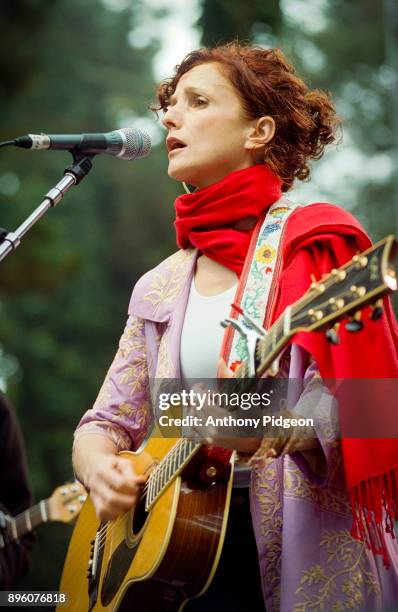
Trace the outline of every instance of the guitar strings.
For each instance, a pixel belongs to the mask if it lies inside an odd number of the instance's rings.
[[[182,446],[187,446],[188,442],[186,439],[180,439],[170,450],[149,475],[148,479],[138,500],[141,501],[145,496],[149,487],[151,479],[155,477],[156,474],[167,473],[166,468],[170,466],[172,459],[173,461]],[[103,526],[97,533],[98,541],[98,550],[101,550],[107,537],[110,536],[113,530],[126,516],[130,511],[130,510],[117,518],[114,522],[110,521],[106,522]]]
[[[141,495],[140,496],[138,502],[145,496],[149,486],[151,477],[154,477],[155,473],[164,471],[165,467],[169,465],[171,460],[174,459],[175,455],[182,445],[186,444],[186,440],[182,439],[175,444],[169,452],[156,467],[151,473]],[[119,516],[113,524],[110,520],[97,532],[97,538],[99,534],[98,543],[98,549],[101,550],[108,535],[110,536],[114,528],[125,518],[129,511],[128,511],[121,516]]]
[[[180,450],[182,446],[188,447],[189,451],[189,445],[192,441],[184,439],[180,439],[172,448],[151,473],[141,495],[138,500],[139,502],[145,496],[149,486],[149,480],[157,473],[163,472],[167,474],[166,470],[172,461]],[[98,543],[99,551],[101,550],[108,535],[111,535],[112,530],[125,518],[129,511],[126,512],[126,513],[117,518],[113,524],[110,520],[98,531],[97,536],[99,535]],[[163,488],[163,486],[157,493],[154,499],[156,499],[156,497]]]
[[[99,551],[102,547],[105,539],[110,535],[109,528],[112,522],[108,521],[97,533],[97,538],[99,535],[99,543],[98,541]],[[164,460],[167,456],[166,456],[156,467],[150,475],[147,482],[144,487],[143,491],[138,500],[139,501],[145,496],[149,486],[151,479],[158,471],[162,469],[164,464]],[[116,527],[129,511],[128,511],[120,517],[118,517],[111,527],[111,531]],[[179,440],[170,452],[181,442]]]
[[[177,457],[177,453],[180,453],[182,447],[188,450],[188,457],[194,448],[190,448],[190,444],[198,445],[193,440],[189,440],[182,438],[175,444],[149,475],[148,479],[138,500],[141,501],[146,495],[151,484],[158,475],[161,482],[162,476],[166,476],[165,481],[155,494],[154,499],[150,501],[152,503],[172,478],[168,474],[168,469]],[[106,539],[111,533],[114,528],[118,525],[120,521],[124,519],[130,510],[117,518],[113,524],[110,520],[100,528],[97,533],[99,551],[102,548]],[[184,455],[181,466],[187,458]]]
[[[150,479],[154,477],[155,473],[163,471],[169,466],[171,462],[184,446],[191,452],[189,445],[193,441],[182,438],[175,444],[149,475],[147,483],[146,483],[142,493],[138,499],[140,500],[144,498],[148,489],[150,483]],[[108,520],[97,532],[95,538],[98,539],[97,545],[99,554],[105,545],[107,538],[112,535],[113,530],[124,520],[131,511],[130,509],[127,512],[117,518],[114,522]],[[78,549],[84,550],[86,547],[82,541]],[[185,456],[181,464],[186,460]],[[158,495],[160,491],[156,494]]]

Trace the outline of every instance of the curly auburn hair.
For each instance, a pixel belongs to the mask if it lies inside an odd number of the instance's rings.
[[[310,159],[318,159],[323,155],[325,146],[337,140],[338,130],[341,122],[337,115],[329,94],[318,89],[310,90],[306,83],[296,74],[293,66],[288,62],[280,49],[266,49],[248,44],[232,42],[227,44],[210,48],[203,48],[190,52],[176,68],[173,76],[161,82],[157,91],[158,106],[151,106],[152,110],[166,110],[171,96],[174,92],[181,77],[192,68],[201,64],[213,62],[219,63],[236,90],[247,118],[254,119],[267,115],[274,118],[276,126],[275,134],[271,142],[266,144],[264,160],[273,172],[282,179],[282,191],[289,191],[296,177],[300,180],[309,180],[311,171],[309,164]]]

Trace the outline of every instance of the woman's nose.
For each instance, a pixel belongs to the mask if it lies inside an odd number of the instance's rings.
[[[181,122],[180,114],[178,112],[174,106],[169,106],[163,116],[162,121],[163,125],[168,129],[172,127],[178,127]]]

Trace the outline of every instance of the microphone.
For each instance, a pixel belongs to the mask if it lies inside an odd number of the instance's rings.
[[[51,149],[77,151],[88,154],[109,154],[127,160],[134,160],[148,155],[151,149],[151,142],[148,134],[138,129],[128,128],[123,128],[102,134],[68,134],[64,135],[60,134],[28,134],[18,138],[8,143],[22,148],[38,150],[43,149]]]

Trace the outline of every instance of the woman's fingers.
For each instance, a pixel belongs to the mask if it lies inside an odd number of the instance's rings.
[[[112,484],[115,489],[116,490],[127,493],[134,490],[137,485],[143,484],[146,480],[146,476],[136,474],[130,460],[122,457],[116,457],[116,461],[114,465],[114,471],[111,476],[113,480]]]
[[[263,438],[260,445],[258,449],[254,454],[249,461],[249,463],[257,467],[264,467],[266,459],[272,459],[278,457],[283,452],[284,440],[280,438]]]
[[[136,504],[139,496],[139,491],[138,487],[134,494],[128,495],[115,491],[104,482],[99,482],[96,487],[96,488],[91,491],[91,496],[98,518],[102,521],[114,520],[115,519],[129,510]]]
[[[130,461],[125,458],[113,455],[106,454],[99,457],[90,475],[89,480],[90,495],[94,505],[97,515],[101,521],[113,520],[118,516],[133,507],[137,501],[146,478],[145,476],[136,474]]]

